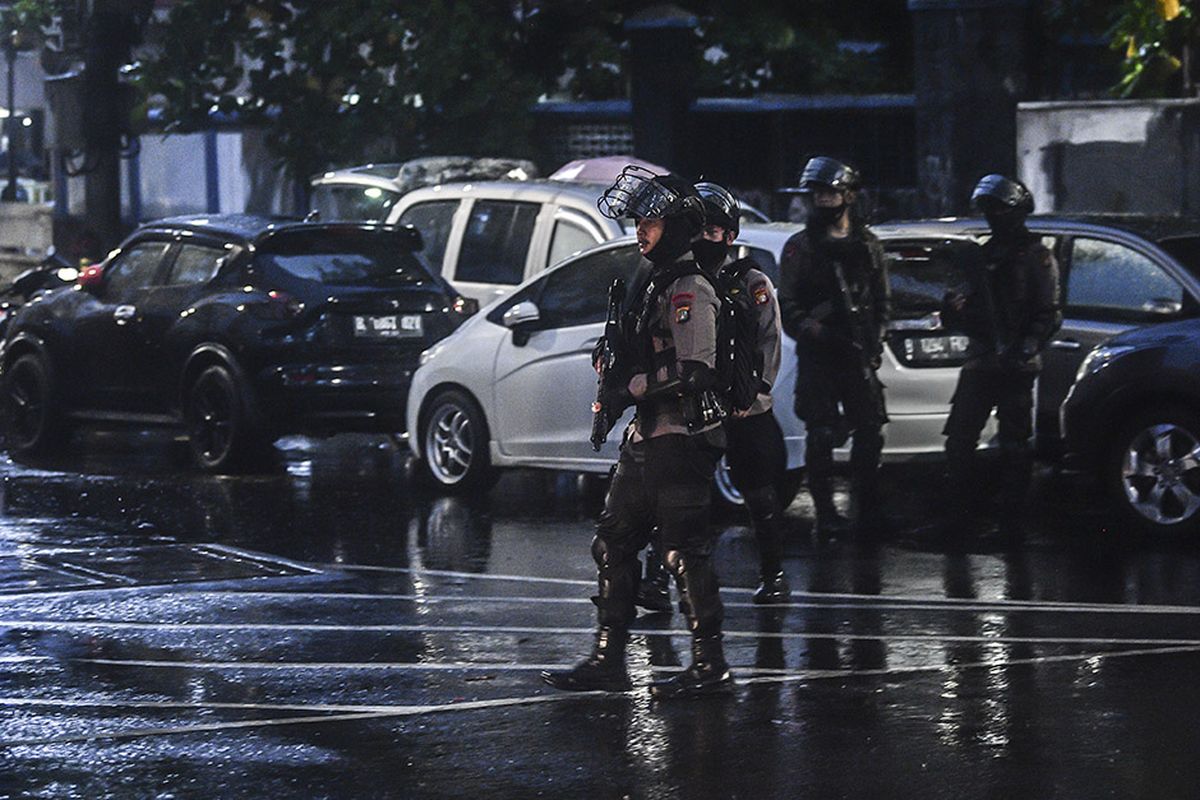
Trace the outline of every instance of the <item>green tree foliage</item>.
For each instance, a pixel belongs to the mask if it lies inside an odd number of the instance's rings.
[[[628,0],[424,0],[420,4],[383,0],[177,0],[158,39],[157,53],[144,57],[135,75],[144,95],[174,130],[205,128],[214,109],[268,125],[270,145],[295,177],[302,179],[333,164],[360,162],[369,154],[405,158],[428,152],[521,156],[530,155],[530,105],[540,97],[608,99],[628,96],[626,21],[648,3]],[[801,4],[748,0],[736,4],[701,0],[679,3],[698,18],[696,51],[701,53],[699,94],[723,96],[768,92],[886,91],[908,89],[911,72],[895,55],[907,51],[905,0],[873,0],[870,13],[851,12],[841,0],[807,0]],[[901,46],[879,50],[842,46],[846,36],[874,40],[901,37]]]
[[[1200,20],[1191,3],[1184,0],[1124,0],[1110,34],[1111,47],[1124,53],[1121,81],[1111,91],[1121,97],[1156,97],[1195,94],[1194,56],[1200,36]]]

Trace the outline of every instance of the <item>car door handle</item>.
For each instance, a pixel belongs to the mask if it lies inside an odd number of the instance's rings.
[[[596,337],[583,342],[581,349],[585,350],[590,351],[596,347],[603,337]]]
[[[113,312],[113,317],[117,324],[122,325],[134,320],[137,314],[137,310],[136,306],[130,305],[118,305]]]
[[[1062,340],[1052,340],[1049,346],[1054,349],[1072,351],[1080,350],[1082,348],[1082,344],[1076,340],[1064,339]]]

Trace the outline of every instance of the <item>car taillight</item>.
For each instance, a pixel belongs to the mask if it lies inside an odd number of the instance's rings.
[[[254,303],[248,303],[242,308],[248,308],[256,315],[265,319],[280,321],[289,320],[299,316],[304,310],[305,306],[303,302],[286,292],[278,290],[267,291],[265,300]]]
[[[457,314],[466,317],[474,315],[479,309],[479,303],[477,299],[460,296],[455,299],[451,309]]]

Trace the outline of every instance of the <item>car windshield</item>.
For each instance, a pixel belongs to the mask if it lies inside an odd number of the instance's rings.
[[[329,286],[367,288],[382,288],[435,283],[427,267],[418,255],[412,252],[405,238],[391,235],[368,235],[361,231],[339,232],[324,231],[277,237],[255,256],[255,263],[261,267],[274,267],[300,279]]]
[[[1160,246],[1189,270],[1192,274],[1200,276],[1200,236],[1180,236],[1162,239],[1158,242]]]
[[[313,187],[311,195],[311,209],[319,212],[319,219],[323,221],[347,220],[380,222],[385,221],[391,209],[401,196],[399,192],[390,191],[379,187],[350,184],[345,185],[327,184]]]

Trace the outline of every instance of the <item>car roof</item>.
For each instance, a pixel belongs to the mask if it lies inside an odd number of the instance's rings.
[[[522,181],[483,181],[447,183],[415,190],[406,195],[405,202],[414,202],[438,197],[455,196],[489,196],[510,199],[524,198],[536,202],[552,202],[558,198],[568,196],[586,204],[594,204],[605,188],[604,184],[580,182],[569,182],[545,179]]]
[[[438,184],[470,180],[493,180],[520,181],[537,176],[537,166],[532,162],[524,159],[462,156],[426,156],[402,162],[372,163],[325,172],[311,179],[310,184],[315,187],[326,185],[347,185],[374,186],[390,192],[402,193]]]
[[[376,230],[403,230],[396,226],[370,222],[348,221],[306,221],[293,217],[246,214],[218,214],[212,215],[195,214],[163,218],[142,224],[134,233],[141,233],[149,231],[203,233],[230,240],[236,240],[248,243],[258,243],[282,232],[294,232],[356,229],[365,231]]]
[[[1059,214],[1031,215],[1027,223],[1032,230],[1058,230],[1070,233],[1082,233],[1108,228],[1135,235],[1154,242],[1186,236],[1200,236],[1200,219],[1194,217],[1139,214],[1082,214]],[[882,238],[895,238],[955,235],[965,235],[988,229],[986,221],[980,217],[950,217],[946,218],[888,222],[871,226],[873,231]]]

